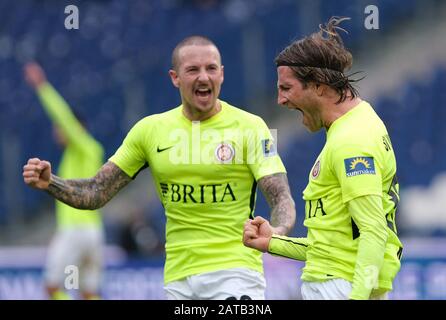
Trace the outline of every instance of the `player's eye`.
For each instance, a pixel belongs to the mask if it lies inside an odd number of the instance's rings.
[[[215,65],[212,65],[208,67],[208,70],[213,71],[215,71],[219,68]]]
[[[194,67],[190,67],[186,69],[186,72],[189,73],[193,73],[198,71],[198,68]]]

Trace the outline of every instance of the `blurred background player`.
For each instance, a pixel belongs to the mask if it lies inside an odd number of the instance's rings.
[[[224,76],[220,53],[215,44],[207,38],[199,35],[186,38],[177,44],[172,54],[172,68],[169,72],[173,85],[179,90],[182,104],[166,112],[145,117],[132,128],[117,151],[92,179],[67,180],[51,174],[51,163],[35,158],[29,159],[23,173],[25,183],[35,188],[45,190],[56,198],[74,207],[85,209],[94,209],[102,207],[145,168],[150,167],[157,191],[166,213],[166,261],[164,269],[165,291],[168,299],[265,299],[265,283],[261,253],[245,247],[242,242],[243,224],[246,219],[254,216],[257,186],[261,189],[271,208],[271,220],[275,233],[285,235],[293,228],[295,220],[294,202],[291,196],[285,168],[275,148],[272,135],[264,121],[259,117],[235,107],[219,99]]]
[[[45,273],[45,281],[48,294],[51,299],[70,299],[71,297],[64,288],[67,266],[74,266],[78,268],[80,294],[83,299],[99,299],[99,289],[102,270],[103,240],[103,228],[101,215],[98,210],[88,211],[78,210],[59,201],[56,201],[57,230],[50,244],[47,255],[47,261]],[[58,169],[58,175],[66,179],[77,177],[81,178],[93,176],[103,163],[104,150],[100,143],[91,136],[69,106],[47,80],[44,71],[37,63],[32,62],[25,65],[24,70],[26,81],[35,91],[45,111],[53,124],[53,131],[55,140],[64,150]]]
[[[273,235],[267,221],[259,217],[245,224],[244,244],[259,250],[306,261],[302,276],[302,295],[304,299],[386,299],[386,293],[392,289],[392,282],[400,268],[402,245],[398,238],[395,222],[395,214],[399,199],[399,187],[396,175],[396,160],[386,127],[370,105],[361,99],[352,84],[355,80],[350,79],[344,74],[352,66],[352,55],[344,46],[338,30],[344,30],[337,26],[346,18],[332,17],[327,24],[320,26],[320,31],[291,44],[276,57],[278,77],[278,103],[292,110],[299,110],[303,115],[303,124],[313,133],[325,127],[327,134],[326,142],[309,175],[309,182],[302,195],[307,205],[304,225],[308,228],[307,238],[290,238]]]

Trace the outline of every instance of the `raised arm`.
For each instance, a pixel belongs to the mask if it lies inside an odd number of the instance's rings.
[[[44,71],[39,64],[32,62],[26,64],[24,68],[25,78],[28,83],[35,91],[45,111],[51,120],[53,124],[63,132],[65,138],[70,142],[85,150],[91,148],[92,143],[97,143],[93,137],[88,132],[74,114],[70,106],[65,100],[48,81]]]
[[[263,177],[258,181],[258,185],[266,199],[271,209],[271,224],[273,228],[273,234],[284,235],[289,233],[294,226],[296,217],[295,205],[291,195],[286,173],[277,173]]]
[[[25,183],[32,187],[42,190],[44,190],[57,199],[75,208],[92,210],[97,209],[103,206],[116,194],[132,180],[126,173],[113,163],[109,161],[102,166],[94,178],[84,179],[65,180],[51,173],[51,166],[49,162],[40,160],[39,158],[28,159],[28,163],[23,167],[23,175]]]

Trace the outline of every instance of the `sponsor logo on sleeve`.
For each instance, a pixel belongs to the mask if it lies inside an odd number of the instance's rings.
[[[346,175],[347,177],[351,177],[360,175],[365,174],[376,174],[375,170],[375,166],[373,157],[354,157],[352,158],[344,159],[344,162],[346,171]]]
[[[265,139],[263,140],[262,141],[262,148],[264,157],[271,157],[276,155],[277,153],[276,147],[272,139]]]

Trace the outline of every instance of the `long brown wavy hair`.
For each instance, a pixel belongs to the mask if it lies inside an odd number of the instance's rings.
[[[362,80],[364,78],[356,79],[350,77],[355,74],[347,75],[344,73],[351,68],[353,60],[352,54],[344,47],[343,41],[338,32],[340,30],[346,32],[348,31],[338,26],[342,21],[351,19],[347,17],[335,17],[330,18],[326,24],[319,24],[320,30],[302,39],[293,42],[281,52],[278,55],[275,59],[276,66],[289,66],[294,72],[296,77],[302,82],[305,88],[310,83],[323,84],[327,85],[335,90],[340,97],[337,103],[345,101],[350,94],[351,100],[359,95],[357,89],[353,87],[352,83]]]

